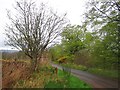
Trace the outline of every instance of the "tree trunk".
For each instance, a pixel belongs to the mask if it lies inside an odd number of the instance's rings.
[[[37,69],[37,58],[33,59],[31,59],[31,69],[32,71],[36,71]]]

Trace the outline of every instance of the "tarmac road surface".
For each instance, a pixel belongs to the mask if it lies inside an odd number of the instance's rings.
[[[106,90],[108,88],[110,88],[116,90],[116,89],[119,90],[118,85],[118,80],[114,81],[116,80],[111,80],[98,76],[94,75],[84,71],[73,69],[71,69],[71,73],[79,78],[81,79],[79,80],[82,80],[89,84],[90,85],[94,88],[104,88]],[[62,69],[62,67],[61,66],[56,64],[52,64],[53,67],[58,67],[56,68]]]

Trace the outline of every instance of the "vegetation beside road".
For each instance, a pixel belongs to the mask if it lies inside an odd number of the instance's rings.
[[[110,0],[110,2],[109,3],[105,2],[96,2],[98,1],[90,2],[88,4],[88,11],[83,15],[85,15],[85,19],[82,24],[83,25],[68,25],[61,34],[62,40],[61,39],[61,43],[58,44],[53,46],[50,50],[51,57],[53,62],[56,62],[64,57],[66,57],[66,59],[62,61],[69,63],[69,66],[73,68],[87,71],[96,74],[107,77],[114,78],[118,79],[118,73],[120,57],[119,51],[120,47],[120,42],[119,44],[120,38],[117,36],[120,36],[119,28],[120,16],[120,9],[119,4],[120,6],[120,1],[116,0]]]
[[[72,75],[68,76],[65,76],[65,73],[61,70],[59,70],[58,73],[58,79],[56,79],[56,81],[52,81],[48,82],[48,85],[47,83],[46,88],[62,88],[60,87],[65,88],[89,88],[89,90],[93,90],[91,88],[91,86],[80,80],[78,80],[80,79]],[[61,79],[61,80],[60,81],[60,79]],[[59,81],[57,81],[57,80],[58,80]],[[59,82],[60,82],[60,83],[59,84]]]
[[[72,75],[70,75],[66,77],[66,73],[65,75],[66,72],[61,71],[63,70],[58,70],[58,72],[56,73],[54,72],[55,68],[50,66],[49,64],[45,65],[46,66],[42,65],[42,68],[40,65],[38,71],[34,72],[33,73],[29,79],[23,79],[22,81],[22,79],[16,82],[16,85],[15,83],[14,88],[89,88],[89,90],[91,90],[91,86],[82,81],[76,77]]]

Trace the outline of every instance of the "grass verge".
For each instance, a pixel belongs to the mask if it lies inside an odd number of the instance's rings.
[[[53,72],[54,68],[50,66],[46,66],[48,67],[43,67],[39,68],[39,71],[33,73],[30,78],[22,80],[17,81],[13,88],[89,88],[87,89],[91,90],[91,87],[87,84],[76,77],[72,75],[66,76],[64,75],[66,75],[62,70],[58,70],[58,73],[57,74]]]
[[[53,81],[49,81],[45,86],[45,88],[89,88],[89,90],[92,90],[90,86],[91,85],[89,85],[82,81],[78,78],[72,75],[67,76],[69,75],[65,76],[67,75],[61,70],[58,70],[58,78],[55,78],[57,79]]]
[[[98,75],[104,77],[114,79],[118,79],[118,71],[116,70],[107,70],[96,68],[91,68],[87,70],[89,71],[88,72]]]

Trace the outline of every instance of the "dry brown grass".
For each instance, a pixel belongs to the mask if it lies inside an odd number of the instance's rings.
[[[17,62],[16,60],[16,62],[12,60],[13,61],[7,60],[8,61],[4,60],[2,62],[2,88],[8,88],[12,87],[12,86],[16,81],[21,79],[26,78],[28,77],[30,73],[29,68],[27,63],[21,62]]]
[[[51,80],[53,80],[58,76],[54,74],[48,69],[51,68],[50,63],[47,61],[43,61],[39,63],[39,67],[38,71],[34,72],[29,79],[23,80],[18,81],[14,86],[14,88],[44,88],[45,84],[49,82],[49,80],[53,79]]]
[[[54,80],[57,76],[58,75],[52,74],[54,73],[49,70],[51,67],[49,61],[45,60],[44,60],[40,62],[39,63],[39,67],[38,71],[34,72],[31,75],[30,68],[29,70],[30,64],[27,62],[20,61],[8,60],[2,60],[2,84],[3,88],[44,88],[45,84],[48,82],[49,82],[50,79]]]

